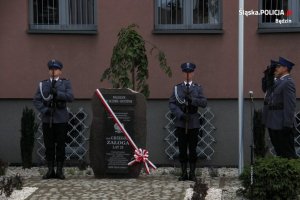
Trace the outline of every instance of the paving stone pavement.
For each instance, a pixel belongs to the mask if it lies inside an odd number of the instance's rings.
[[[27,200],[60,200],[75,199],[81,200],[85,199],[94,200],[124,200],[165,200],[183,200],[184,198],[186,189],[194,182],[189,181],[179,182],[175,176],[142,176],[136,179],[107,179],[85,178],[68,178],[65,180],[57,180],[53,179],[49,180],[43,180],[37,177],[26,180],[24,186],[32,187],[36,187],[40,188],[27,198]]]
[[[26,200],[85,200],[168,200],[183,200],[187,189],[194,185],[194,182],[190,181],[178,181],[178,175],[180,174],[180,170],[176,168],[159,168],[150,175],[146,175],[145,173],[141,173],[139,177],[135,179],[100,179],[94,178],[92,171],[90,168],[84,171],[81,171],[76,168],[65,168],[66,180],[51,179],[49,180],[44,180],[40,177],[46,172],[46,168],[39,168],[23,169],[19,167],[14,168],[10,167],[7,171],[7,176],[12,176],[18,173],[24,178],[24,187],[34,187],[39,188],[29,196]],[[202,179],[206,184],[207,182],[209,188],[218,188],[222,190],[222,200],[241,200],[242,198],[236,196],[236,190],[241,186],[237,176],[237,169],[233,168],[221,168],[212,171],[207,168],[198,168],[196,171],[197,177]]]

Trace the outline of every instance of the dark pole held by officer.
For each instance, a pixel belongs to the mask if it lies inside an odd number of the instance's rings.
[[[269,68],[269,75],[271,78],[273,73],[274,79],[268,79],[272,81],[268,84],[263,78],[263,90],[265,85],[266,92],[264,101],[263,118],[263,122],[268,129],[269,135],[277,156],[290,159],[297,158],[295,151],[294,142],[294,137],[293,130],[295,117],[294,116],[296,108],[296,93],[295,84],[290,74],[294,64],[286,59],[279,56],[279,61],[271,61],[271,65]],[[266,80],[269,78],[264,78]]]
[[[174,88],[171,96],[169,100],[169,108],[175,117],[176,135],[178,137],[179,155],[179,159],[181,166],[182,173],[178,180],[182,181],[189,180],[196,181],[195,171],[196,167],[197,154],[196,150],[198,141],[198,137],[200,125],[200,116],[198,112],[198,107],[206,107],[207,103],[207,99],[203,94],[203,90],[201,86],[193,82],[192,80],[196,66],[192,63],[183,63],[181,66],[184,78],[184,82],[177,84]],[[189,161],[190,166],[189,175],[187,172],[187,165]]]
[[[42,126],[44,142],[46,150],[46,158],[48,170],[46,174],[43,177],[43,179],[50,179],[52,178],[65,179],[63,171],[63,165],[65,158],[65,143],[67,135],[67,125],[69,118],[69,114],[67,110],[67,102],[72,102],[74,98],[70,81],[61,77],[63,65],[60,61],[56,60],[51,60],[48,62],[49,74],[50,78],[40,82],[37,90],[34,97],[33,102],[36,109],[41,113],[42,117]],[[56,160],[57,168],[55,172],[54,168]]]

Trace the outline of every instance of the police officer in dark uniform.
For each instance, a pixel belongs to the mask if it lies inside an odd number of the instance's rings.
[[[43,179],[48,179],[52,178],[65,179],[63,172],[63,165],[65,158],[65,143],[67,135],[67,124],[69,119],[69,115],[66,104],[68,102],[72,102],[74,98],[70,81],[66,79],[61,78],[63,65],[60,61],[56,60],[51,60],[48,62],[49,74],[50,78],[39,83],[39,86],[34,96],[33,103],[35,107],[42,115],[42,125],[44,142],[46,150],[46,158],[48,169],[47,173],[43,177]],[[54,169],[55,160],[57,164],[57,168],[56,173]]]
[[[174,87],[172,95],[169,100],[169,108],[175,117],[176,135],[178,137],[179,153],[179,158],[181,165],[182,173],[179,179],[180,181],[189,180],[195,181],[196,179],[195,172],[197,156],[196,149],[198,141],[198,136],[200,125],[200,116],[198,112],[198,107],[206,107],[207,103],[207,99],[204,97],[202,87],[192,81],[194,73],[194,69],[196,68],[195,64],[191,63],[183,63],[181,67],[185,81],[179,84]],[[187,171],[187,164],[189,160],[190,168],[189,177]],[[187,148],[189,152],[189,156],[187,153]]]
[[[263,118],[263,122],[268,129],[270,138],[275,150],[276,154],[281,157],[290,159],[297,157],[295,152],[294,141],[293,126],[294,128],[294,117],[296,106],[296,91],[294,82],[290,74],[294,64],[286,59],[279,56],[279,61],[273,61],[274,74],[275,78],[272,87],[269,87],[266,91],[264,102]]]

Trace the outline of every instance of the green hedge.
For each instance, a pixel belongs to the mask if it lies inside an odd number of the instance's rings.
[[[244,193],[245,197],[250,198],[251,196],[251,189],[252,191],[252,199],[259,200],[281,200],[283,199],[288,200],[292,200],[297,199],[297,197],[300,193],[300,159],[295,159],[289,160],[284,158],[272,157],[266,158],[261,158],[256,161],[253,167],[253,183],[252,188],[250,182],[251,170],[250,166],[245,167],[244,171],[239,177],[242,182],[243,187],[245,188]]]
[[[31,168],[32,164],[32,154],[34,146],[34,136],[38,128],[38,124],[36,123],[35,122],[35,114],[33,109],[30,109],[26,106],[23,110],[21,121],[21,137],[20,142],[21,152],[22,164],[23,168]]]
[[[8,163],[4,161],[1,159],[0,160],[0,176],[4,176],[7,168],[8,167]]]

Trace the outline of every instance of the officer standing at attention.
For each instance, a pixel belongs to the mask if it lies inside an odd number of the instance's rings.
[[[67,135],[67,125],[69,118],[69,114],[67,110],[66,103],[68,102],[72,102],[74,98],[70,81],[66,79],[61,78],[63,65],[60,61],[56,60],[51,60],[48,62],[49,74],[50,78],[39,83],[39,86],[34,96],[33,103],[36,109],[41,113],[42,117],[42,125],[44,142],[46,150],[46,158],[48,170],[46,174],[43,177],[43,179],[50,179],[52,178],[65,179],[63,172],[63,165],[65,158],[65,143]],[[56,173],[54,169],[55,160],[57,164],[57,168]]]
[[[294,64],[286,59],[279,56],[279,62],[273,62],[273,66],[271,66],[275,68],[274,74],[275,78],[273,86],[267,89],[264,102],[263,122],[268,129],[269,135],[277,156],[290,159],[297,158],[295,151],[294,142],[294,137],[293,130],[295,117],[294,117],[296,106],[296,91],[294,82],[290,74]]]
[[[179,181],[191,180],[194,181],[196,180],[195,172],[197,156],[196,149],[198,141],[198,136],[200,125],[200,116],[198,112],[198,107],[204,108],[207,104],[207,100],[203,94],[202,87],[192,81],[194,73],[194,69],[196,68],[195,64],[191,63],[183,63],[181,67],[183,75],[185,81],[175,86],[172,95],[169,100],[169,108],[175,117],[176,135],[178,137],[179,153],[179,158],[181,165],[182,173],[180,177],[179,176]],[[188,160],[190,165],[189,177],[187,171],[187,164]],[[187,153],[187,148],[189,151],[189,156]]]

